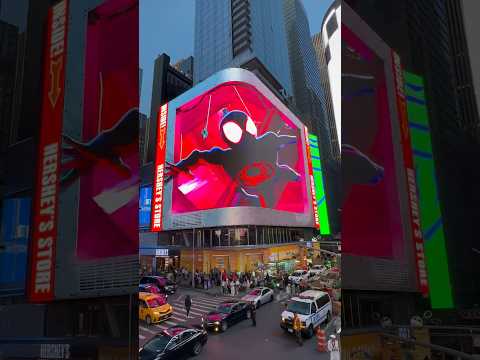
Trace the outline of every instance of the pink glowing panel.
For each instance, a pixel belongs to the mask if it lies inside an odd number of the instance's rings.
[[[254,86],[239,82],[228,82],[215,87],[177,108],[175,123],[174,162],[173,182],[172,201],[172,213],[181,213],[220,208],[245,206],[260,207],[295,213],[307,213],[309,209],[305,177],[305,168],[300,130],[262,94]]]

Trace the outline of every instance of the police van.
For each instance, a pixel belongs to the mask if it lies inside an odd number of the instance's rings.
[[[307,290],[296,296],[291,298],[287,305],[287,309],[281,313],[281,327],[285,332],[294,333],[293,328],[293,321],[294,313],[297,313],[300,319],[302,328],[302,334],[309,338],[313,336],[315,329],[323,323],[331,321],[332,315],[332,303],[329,294],[323,291],[311,290]]]

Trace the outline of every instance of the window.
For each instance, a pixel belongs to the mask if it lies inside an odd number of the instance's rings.
[[[328,304],[330,300],[329,299],[328,295],[325,295],[316,300],[316,303],[319,309],[321,309],[324,305]]]
[[[189,340],[195,333],[195,332],[191,330],[186,330],[188,331],[184,331],[180,336],[180,340],[183,341],[181,342]]]
[[[266,295],[268,292],[267,288],[266,290],[265,288],[262,292],[262,295]]]
[[[330,38],[334,32],[338,29],[337,19],[335,13],[330,19],[328,22],[326,27],[328,38]]]
[[[315,314],[317,311],[317,307],[315,302],[314,301],[311,305],[311,314]]]
[[[326,63],[328,66],[330,59],[331,61],[331,55],[329,47],[329,45],[327,45],[325,49],[325,53]]]

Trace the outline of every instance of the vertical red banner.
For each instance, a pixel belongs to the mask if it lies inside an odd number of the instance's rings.
[[[168,104],[165,104],[160,107],[157,118],[157,143],[156,150],[155,171],[153,189],[152,197],[151,224],[151,232],[158,232],[162,230],[163,204],[164,180],[166,154],[167,134]]]
[[[315,188],[312,163],[309,140],[308,131],[307,127],[304,127],[304,135],[306,146],[306,153],[308,165],[309,177],[310,186],[312,199],[313,210],[315,226],[316,229],[319,229],[320,227],[317,202]]]
[[[57,238],[57,217],[59,186],[59,173],[61,157],[61,135],[63,118],[65,71],[67,39],[68,0],[62,0],[50,9],[48,16],[44,67],[43,96],[38,152],[37,171],[37,178],[34,196],[32,240],[30,250],[30,270],[28,292],[29,302],[47,302],[54,299],[55,259],[55,250]]]
[[[423,296],[427,297],[429,293],[428,281],[427,276],[424,253],[423,235],[421,230],[417,189],[413,155],[411,146],[409,126],[408,122],[407,105],[405,95],[403,76],[403,71],[400,56],[392,50],[392,59],[395,89],[400,127],[402,148],[403,152],[404,166],[406,170],[409,205],[409,210],[413,236],[418,284],[421,292]]]

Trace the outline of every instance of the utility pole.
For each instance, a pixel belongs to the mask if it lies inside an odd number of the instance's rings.
[[[192,288],[195,288],[195,237],[196,231],[194,227],[193,231],[192,252]]]

